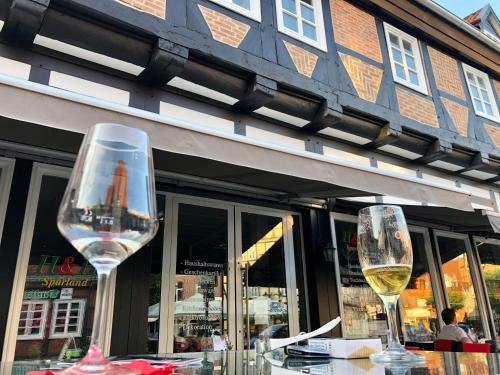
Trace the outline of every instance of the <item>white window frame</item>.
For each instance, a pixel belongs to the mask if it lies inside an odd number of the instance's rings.
[[[391,65],[391,69],[394,81],[419,92],[425,95],[428,95],[427,81],[422,61],[422,57],[419,42],[416,38],[400,30],[391,25],[384,22],[384,27],[387,49]],[[404,40],[410,44],[414,55],[416,73],[420,84],[417,85],[408,80],[403,79],[397,75],[395,67],[396,62],[394,60],[391,47],[390,34],[393,34],[401,40]],[[408,75],[408,67],[406,63],[406,57],[404,51],[401,51],[402,57],[403,58],[405,74]]]
[[[298,33],[284,26],[282,0],[276,0],[277,21],[278,27],[278,31],[300,41],[312,46],[325,52],[327,51],[324,23],[321,0],[312,0],[312,7],[314,8],[315,22],[317,41],[306,37],[301,33],[302,29],[302,20],[300,6],[301,0],[295,0],[297,5],[297,19],[299,31]]]
[[[500,122],[500,117],[498,109],[496,102],[496,98],[493,92],[490,82],[488,74],[487,74],[464,63],[462,63],[462,67],[464,71],[465,78],[470,95],[473,108],[476,115],[483,117],[496,122]],[[468,77],[467,76],[468,73],[472,74],[477,82],[477,78],[481,78],[485,83],[485,87],[488,95],[489,103],[492,108],[493,115],[490,115],[485,112],[478,111],[474,103],[474,99]],[[481,95],[481,103],[484,107],[484,101]],[[478,86],[478,90],[480,90],[479,86],[476,84]]]
[[[40,332],[37,334],[25,334],[17,336],[17,340],[37,340],[42,339],[44,335],[48,309],[49,304],[49,300],[24,300],[22,305],[28,304],[28,308],[26,312],[27,316],[26,317],[26,321],[34,319],[28,316],[33,313],[32,309],[30,307],[35,304],[42,304],[42,310],[40,320]],[[21,318],[18,319],[21,320]]]
[[[261,23],[261,15],[260,0],[250,0],[250,9],[247,9],[235,3],[231,0],[210,0],[212,2],[222,6],[242,15]]]
[[[82,327],[83,329],[84,314],[86,303],[86,299],[59,299],[53,301],[52,315],[52,319],[51,321],[49,339],[60,338],[81,337]],[[74,303],[78,303],[79,305],[78,322],[77,331],[73,333],[68,333],[68,328],[70,305]],[[68,304],[68,308],[66,310],[66,315],[63,333],[55,333],[57,314],[58,310],[58,306],[64,303]]]

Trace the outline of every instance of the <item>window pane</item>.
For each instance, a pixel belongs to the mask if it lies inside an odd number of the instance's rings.
[[[338,251],[340,282],[341,280],[341,290],[340,294],[343,301],[344,322],[346,330],[343,335],[346,337],[386,337],[387,333],[387,327],[386,314],[381,300],[366,282],[361,270],[359,263],[357,251],[357,224],[335,220],[335,228]]]
[[[411,44],[408,41],[404,40],[402,42],[405,53],[411,55],[409,56],[413,56],[413,52]]]
[[[315,23],[314,10],[312,7],[301,4],[301,14],[302,18],[309,21],[313,23]]]
[[[484,89],[486,88],[485,85],[484,81],[481,77],[477,77],[477,80],[480,88]]]
[[[392,34],[389,34],[390,42],[393,48],[394,47],[400,49],[400,47],[398,37]]]
[[[410,82],[416,85],[420,84],[419,83],[418,77],[416,73],[412,71],[409,71],[409,74]]]
[[[250,10],[250,0],[233,0],[233,3],[249,10]]]
[[[396,71],[396,75],[401,78],[405,80],[406,80],[406,75],[404,70],[402,66],[397,64],[395,64]]]
[[[421,233],[410,232],[413,251],[413,266],[411,278],[406,290],[403,291],[400,298],[400,303],[405,333],[405,340],[414,342],[433,341],[436,337],[439,324],[437,320],[437,314],[429,268],[425,251],[425,236]]]
[[[292,13],[296,14],[296,4],[295,0],[282,0],[282,4],[283,8],[284,9]]]
[[[411,56],[409,55],[405,55],[406,59],[406,63],[409,69],[416,71],[415,59]]]
[[[481,89],[480,91],[482,96],[482,100],[489,103],[490,102],[488,94],[486,90],[485,89]]]
[[[487,114],[493,116],[493,113],[491,105],[488,103],[484,103],[485,109]]]
[[[284,25],[285,27],[296,32],[298,32],[298,27],[297,20],[296,18],[285,13],[283,13],[283,17]]]
[[[476,111],[481,112],[483,112],[482,104],[480,100],[476,99],[474,99],[474,104]]]
[[[478,98],[478,99],[480,98],[478,90],[476,86],[474,85],[470,85],[472,97],[474,98]]]
[[[472,84],[475,84],[474,76],[469,72],[467,72],[467,77],[468,81]]]
[[[394,48],[392,48],[393,59],[397,62],[401,64],[403,64],[402,55],[400,51]]]
[[[458,239],[441,236],[437,236],[439,251],[441,258],[447,295],[450,307],[456,309],[456,317],[459,325],[463,327],[466,332],[473,329],[479,338],[484,338],[484,333],[483,324],[477,303],[475,292],[472,281],[469,264],[466,252],[466,242],[462,239]]]
[[[294,249],[295,269],[297,284],[297,291],[299,315],[299,327],[301,332],[308,332],[307,315],[307,309],[306,307],[307,301],[305,297],[306,290],[305,289],[304,262],[301,233],[300,217],[297,215],[293,215],[292,229]]]
[[[316,28],[305,22],[303,22],[303,32],[304,36],[310,39],[315,40],[317,39],[316,34]]]
[[[483,242],[478,242],[476,245],[478,252],[482,271],[491,308],[493,315],[497,337],[500,337],[500,244],[487,243]]]

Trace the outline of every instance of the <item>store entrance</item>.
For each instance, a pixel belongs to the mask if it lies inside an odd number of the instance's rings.
[[[165,284],[168,295],[162,296],[162,307],[167,313],[160,327],[160,338],[165,337],[166,348],[159,347],[159,351],[180,352],[217,351],[253,347],[259,335],[282,337],[299,332],[293,236],[292,231],[293,217],[290,213],[183,196],[172,195],[169,226],[171,242],[167,244],[168,264]]]

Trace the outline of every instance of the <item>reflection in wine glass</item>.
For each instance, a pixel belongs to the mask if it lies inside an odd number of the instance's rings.
[[[412,271],[413,257],[410,237],[404,216],[400,207],[394,206],[381,205],[364,208],[360,210],[358,216],[358,254],[362,271],[369,285],[380,297],[384,303],[387,313],[389,327],[388,336],[388,348],[380,353],[373,354],[370,358],[377,363],[403,364],[408,363],[425,363],[425,357],[406,351],[399,341],[396,310],[397,302],[401,293],[407,285]]]
[[[58,213],[58,228],[65,238],[95,267],[98,274],[98,285],[91,343],[89,350],[85,358],[75,366],[62,372],[63,375],[84,374],[130,374],[134,373],[112,365],[102,356],[99,346],[106,331],[105,322],[107,303],[107,279],[112,270],[153,238],[158,228],[154,181],[154,173],[151,148],[147,134],[140,130],[114,124],[96,124],[85,136],[69,182]]]

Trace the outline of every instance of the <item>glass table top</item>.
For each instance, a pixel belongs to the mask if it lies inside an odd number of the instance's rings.
[[[358,375],[402,375],[406,374],[453,375],[489,375],[500,374],[500,354],[468,353],[418,352],[426,357],[427,364],[413,368],[387,368],[371,363],[369,359],[323,359],[319,360],[287,357],[282,351],[278,350],[261,356],[252,351],[234,352],[217,352],[173,354],[145,357],[149,359],[168,359],[184,361],[187,367],[179,368],[176,372],[191,375],[290,375],[305,373],[310,374],[335,375],[339,374]],[[2,363],[1,375],[23,375],[30,371],[51,368],[57,368],[60,364],[56,361],[43,361],[35,362],[24,362]],[[188,359],[198,359],[198,361],[185,361]]]

